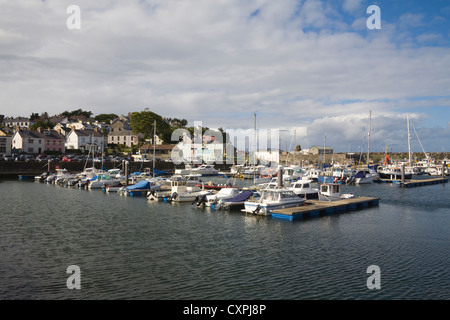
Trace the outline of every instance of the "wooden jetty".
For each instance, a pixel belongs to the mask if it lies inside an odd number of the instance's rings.
[[[405,182],[397,181],[395,182],[399,187],[403,187],[407,188],[424,186],[433,185],[437,184],[448,183],[448,178],[434,178],[430,179],[413,180],[403,181]]]
[[[379,204],[379,198],[371,197],[354,197],[356,198],[351,198],[333,201],[328,201],[308,200],[304,206],[291,208],[279,209],[273,211],[271,217],[288,220],[295,220],[333,214],[359,210],[380,205]]]

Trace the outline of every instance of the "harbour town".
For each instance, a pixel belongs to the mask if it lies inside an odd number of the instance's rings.
[[[449,5],[443,1],[428,2],[399,0],[370,3],[359,0],[326,1],[322,0],[174,1],[17,1],[1,1],[0,20],[0,300],[146,300],[145,315],[178,319],[189,317],[233,318],[241,316],[274,319],[291,317],[313,300],[450,300],[450,207],[449,202],[450,148]]]

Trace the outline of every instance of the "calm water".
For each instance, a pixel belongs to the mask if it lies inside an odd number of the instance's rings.
[[[186,204],[174,204],[148,201],[144,198],[132,198],[103,193],[99,190],[90,191],[62,187],[41,183],[5,180],[0,182],[0,299],[218,299],[222,300],[243,299],[286,300],[309,299],[450,299],[450,185],[438,185],[407,189],[402,189],[389,184],[378,184],[358,186],[345,186],[344,190],[360,195],[381,197],[379,207],[348,213],[293,222],[246,215],[240,212],[211,211]],[[72,264],[81,268],[81,290],[69,290],[66,285],[67,269]],[[379,265],[381,273],[381,290],[369,290],[365,284],[369,275],[365,272],[370,265]]]

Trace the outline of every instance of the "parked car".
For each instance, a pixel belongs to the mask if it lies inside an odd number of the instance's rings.
[[[62,160],[64,162],[72,162],[73,160],[73,156],[71,155],[67,155],[63,157]]]
[[[4,155],[2,159],[4,160],[2,161],[12,161],[14,160],[13,156],[9,155]]]
[[[40,154],[42,155],[38,155],[36,158],[36,161],[43,162],[47,162],[49,158],[50,157],[44,154]]]

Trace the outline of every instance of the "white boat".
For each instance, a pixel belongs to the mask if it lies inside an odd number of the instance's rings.
[[[287,189],[266,189],[261,191],[261,196],[259,200],[255,201],[247,201],[244,203],[244,207],[243,211],[249,213],[260,215],[271,215],[273,210],[287,208],[303,206],[306,200],[302,198],[297,195],[292,191]]]
[[[319,189],[315,188],[312,187],[311,184],[313,181],[304,177],[303,179],[293,182],[289,185],[288,189],[292,191],[300,197],[306,199],[318,199],[319,197]]]
[[[208,195],[206,197],[206,201],[204,202],[205,206],[212,207],[210,206],[215,205],[221,202],[225,202],[225,201],[233,198],[239,194],[239,189],[237,188],[221,188],[217,193]],[[198,203],[199,205],[203,203]]]
[[[349,182],[353,182],[353,180],[355,184],[368,184],[373,183],[376,178],[379,177],[377,173],[371,170],[367,169],[363,169],[357,171],[354,176],[351,177]]]
[[[201,174],[202,176],[217,175],[219,171],[220,170],[215,169],[213,165],[207,164],[203,164],[198,167],[194,168],[192,168],[190,173],[193,174]]]
[[[285,167],[283,170],[283,180],[286,181],[293,181],[301,179],[307,174],[305,169],[299,166],[292,166],[288,167]]]
[[[191,202],[195,201],[199,197],[200,197],[212,194],[213,190],[203,190],[196,186],[188,186],[186,180],[175,180],[171,182],[171,195],[170,200],[176,202]]]
[[[333,183],[326,183],[320,185],[320,189],[319,198],[320,201],[334,201],[346,199],[350,198],[354,198],[354,195],[349,193],[345,194],[341,194],[340,189],[341,184]]]
[[[95,179],[90,180],[88,185],[88,189],[92,190],[93,189],[101,189],[104,185],[113,186],[117,186],[121,184],[122,180],[123,179],[118,179],[108,174],[98,174]]]

